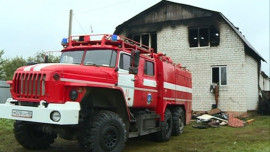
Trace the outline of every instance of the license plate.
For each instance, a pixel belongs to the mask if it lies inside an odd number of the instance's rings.
[[[12,116],[15,117],[28,118],[32,118],[32,114],[33,112],[32,111],[22,110],[12,109]]]

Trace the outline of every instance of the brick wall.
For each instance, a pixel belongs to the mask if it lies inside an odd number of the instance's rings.
[[[245,112],[247,109],[247,93],[246,89],[248,86],[246,81],[247,79],[245,73],[249,66],[247,65],[244,49],[244,45],[240,38],[236,34],[225,22],[219,23],[220,31],[220,45],[216,47],[189,48],[188,40],[188,27],[183,25],[177,26],[173,28],[168,26],[157,33],[157,48],[158,52],[162,52],[173,58],[174,63],[180,62],[184,66],[191,70],[193,78],[193,110],[198,111],[202,111],[209,110],[215,102],[214,97],[209,90],[211,83],[211,67],[218,65],[227,65],[227,86],[220,86],[219,108],[224,111],[232,111]],[[254,98],[250,100],[248,105],[254,102]],[[255,73],[253,68],[251,73]],[[254,93],[257,93],[256,89]]]

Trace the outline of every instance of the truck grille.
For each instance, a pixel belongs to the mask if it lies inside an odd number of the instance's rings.
[[[14,87],[14,91],[17,95],[17,97],[22,98],[34,98],[38,99],[40,96],[44,96],[45,94],[45,86],[46,74],[36,73],[16,73],[14,79],[15,77],[14,83],[15,81]]]

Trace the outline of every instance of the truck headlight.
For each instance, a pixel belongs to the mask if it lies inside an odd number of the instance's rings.
[[[71,90],[69,94],[69,96],[72,101],[76,101],[78,97],[78,91],[76,90]]]
[[[61,117],[61,116],[60,112],[56,111],[52,111],[54,112],[51,112],[50,117],[51,120],[55,122],[56,122],[60,121]]]

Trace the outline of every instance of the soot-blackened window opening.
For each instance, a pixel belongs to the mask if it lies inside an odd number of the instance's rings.
[[[157,53],[157,34],[155,33],[145,33],[141,34],[138,34],[129,36],[129,38],[133,39],[135,41],[145,45],[154,49],[154,52]]]
[[[190,47],[198,47],[213,46],[217,46],[219,45],[220,37],[219,31],[213,26],[209,26],[211,27],[203,27],[189,28],[189,43]]]

